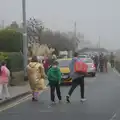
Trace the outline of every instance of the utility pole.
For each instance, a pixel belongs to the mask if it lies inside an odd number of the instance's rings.
[[[74,36],[76,39],[76,21],[74,24]]]
[[[98,43],[99,49],[101,45],[100,44],[101,39],[99,35],[99,39]]]
[[[23,50],[24,64],[24,80],[27,80],[27,74],[26,69],[28,62],[27,53],[28,55],[28,48],[27,35],[27,31],[26,18],[26,0],[22,0],[22,9],[23,23]]]
[[[77,51],[78,43],[77,45],[77,41],[76,30],[77,32],[76,27],[76,21],[74,24],[74,37],[75,47],[76,45],[75,51]]]

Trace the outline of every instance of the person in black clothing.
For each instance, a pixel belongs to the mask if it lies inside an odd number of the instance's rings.
[[[96,72],[97,71],[99,60],[98,55],[97,57],[97,53],[94,58],[94,63],[96,68]]]
[[[104,72],[104,56],[102,52],[99,57],[99,66],[100,72]]]

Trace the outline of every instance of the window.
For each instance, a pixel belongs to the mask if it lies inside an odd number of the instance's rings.
[[[70,62],[72,61],[70,60],[58,60],[59,66],[62,67],[69,67]]]

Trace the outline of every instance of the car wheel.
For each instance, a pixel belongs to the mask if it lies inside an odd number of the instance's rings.
[[[92,77],[95,77],[96,75],[96,73],[92,73]]]

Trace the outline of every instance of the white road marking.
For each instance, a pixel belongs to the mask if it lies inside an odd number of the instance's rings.
[[[113,72],[117,74],[119,77],[120,75],[120,73],[114,68],[113,67]]]
[[[115,112],[113,115],[109,120],[115,120],[117,115]]]
[[[27,96],[21,99],[14,103],[10,104],[5,107],[1,109],[0,108],[0,112],[4,111],[13,107],[21,103],[26,101],[32,97],[31,93],[30,95]]]
[[[0,113],[1,112],[14,107],[15,106],[20,104],[32,98],[32,94],[31,94],[27,96],[26,96],[23,98],[19,100],[14,103],[12,103],[0,109]],[[41,95],[43,92],[48,90],[50,88],[48,88],[45,90],[40,92]]]
[[[113,72],[117,75],[120,76],[120,73],[114,68],[112,68]],[[111,67],[110,63],[107,64]]]

